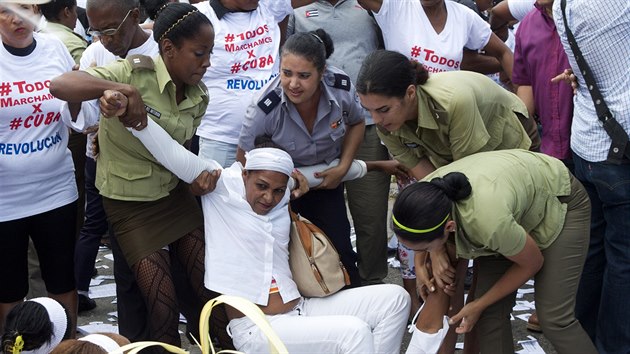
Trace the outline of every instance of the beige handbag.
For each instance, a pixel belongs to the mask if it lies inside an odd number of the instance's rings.
[[[338,253],[329,238],[316,226],[306,219],[290,211],[292,221],[291,226],[289,250],[289,261],[293,279],[297,285],[300,294],[306,297],[323,297],[333,294],[350,283],[349,275],[341,261]]]
[[[243,298],[235,296],[221,295],[207,302],[201,313],[200,320],[200,333],[206,333],[201,338],[201,343],[197,343],[203,354],[219,354],[226,353],[245,354],[241,352],[230,350],[224,350],[216,352],[209,337],[209,321],[213,307],[223,303],[236,309],[245,315],[257,325],[269,340],[270,354],[288,354],[288,350],[274,331],[260,308],[255,304]],[[172,345],[159,342],[147,342],[137,342],[126,345],[117,350],[109,353],[112,354],[135,354],[146,348],[154,346],[159,346],[171,353],[188,354],[188,352],[182,349]]]

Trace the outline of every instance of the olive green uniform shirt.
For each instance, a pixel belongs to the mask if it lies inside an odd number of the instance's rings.
[[[61,40],[68,50],[76,64],[80,64],[80,59],[83,53],[88,45],[87,41],[78,34],[71,29],[64,25],[58,23],[48,22],[44,31],[44,32],[52,34],[56,36]]]
[[[507,91],[485,76],[477,73],[465,71],[433,73],[425,84],[417,86],[418,110],[418,121],[409,121],[397,131],[389,132],[379,129],[379,135],[394,158],[409,168],[415,167],[423,157],[427,157],[436,168],[477,152],[519,148],[530,149],[531,141],[515,113],[528,117],[526,106],[517,96]]]
[[[98,159],[96,178],[96,186],[102,195],[112,199],[132,201],[153,201],[166,196],[178,183],[178,178],[157,162],[143,144],[128,131],[118,119],[100,117],[98,141],[100,152]],[[205,112],[208,102],[207,91],[203,83],[193,86],[186,86],[184,99],[178,106],[176,102],[175,85],[172,81],[164,63],[159,55],[155,60],[145,56],[135,55],[103,67],[90,68],[86,71],[94,76],[113,81],[132,85],[140,91],[148,116],[161,126],[173,139],[182,144],[191,138]]]
[[[557,237],[563,228],[568,206],[560,202],[558,197],[571,195],[569,171],[561,161],[549,156],[524,150],[504,150],[476,154],[454,162],[433,172],[422,180],[429,181],[436,177],[442,177],[451,172],[461,172],[467,176],[472,187],[472,192],[469,197],[454,204],[452,216],[458,226],[455,235],[457,256],[468,259],[484,256],[500,254],[504,256],[512,256],[518,254],[524,247],[527,234],[530,234],[541,250],[546,249]]]

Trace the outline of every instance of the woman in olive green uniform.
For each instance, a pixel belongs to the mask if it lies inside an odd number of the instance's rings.
[[[141,143],[125,128],[143,129],[147,124],[147,119],[152,119],[165,129],[181,145],[192,137],[208,104],[208,98],[205,87],[200,81],[210,63],[209,58],[214,42],[214,32],[209,20],[194,7],[188,4],[174,3],[163,8],[155,23],[153,35],[159,45],[160,55],[154,59],[143,56],[133,56],[104,67],[92,68],[85,72],[72,72],[54,79],[51,85],[51,92],[58,97],[73,103],[100,98],[101,114],[106,117],[100,120],[98,144],[99,150],[96,185],[103,197],[103,202],[107,215],[125,257],[133,271],[148,308],[151,339],[179,345],[178,321],[179,313],[170,268],[170,256],[178,257],[188,272],[193,287],[202,300],[210,299],[211,293],[203,287],[204,255],[203,216],[191,192],[200,195],[213,190],[216,175],[205,172],[189,187],[157,162]]]
[[[371,114],[378,127],[378,134],[394,158],[408,168],[411,176],[419,180],[436,169],[459,159],[479,152],[518,148],[538,151],[540,140],[534,122],[530,119],[525,105],[517,96],[507,91],[485,76],[477,73],[465,71],[442,72],[429,75],[422,65],[411,61],[399,52],[380,50],[370,54],[363,63],[358,76],[356,87],[362,104]],[[439,278],[435,280],[435,287],[429,277],[424,266],[428,256],[425,252],[416,252],[414,261],[419,289],[424,298],[425,289],[445,288],[445,284]],[[449,263],[443,249],[435,249],[430,255],[432,268]],[[454,311],[463,298],[459,296],[453,299]],[[451,334],[449,346],[454,344],[455,336]]]
[[[478,152],[517,148],[538,151],[540,140],[533,120],[528,118],[528,112],[523,102],[515,95],[502,88],[484,75],[468,71],[443,72],[429,75],[422,66],[409,60],[398,52],[380,50],[370,54],[363,63],[358,76],[356,86],[363,107],[369,111],[379,128],[379,135],[392,155],[409,169],[413,177],[420,179],[434,170],[458,159]]]
[[[454,245],[452,258],[473,259],[479,257],[507,258],[510,262],[508,268],[488,260],[485,264],[489,267],[497,266],[493,271],[478,273],[478,285],[472,301],[450,319],[450,324],[458,324],[456,331],[462,334],[477,326],[482,352],[513,353],[510,317],[517,289],[532,277],[535,277],[535,298],[536,308],[543,331],[559,353],[596,353],[596,349],[574,316],[575,297],[589,243],[590,203],[584,188],[570,173],[561,161],[546,155],[522,150],[502,150],[471,155],[438,169],[419,182],[406,187],[398,197],[391,212],[394,230],[402,243],[414,250],[428,251],[446,244]],[[506,342],[504,336],[508,336],[509,345],[501,345]],[[423,337],[418,331],[413,337]]]

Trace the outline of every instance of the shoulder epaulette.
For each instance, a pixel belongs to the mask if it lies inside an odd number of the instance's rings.
[[[268,114],[281,102],[281,98],[276,91],[277,90],[273,90],[270,92],[261,99],[257,104],[260,109],[266,114]]]
[[[350,77],[344,74],[337,73],[335,74],[334,75],[334,81],[332,87],[342,89],[348,91],[350,90],[351,86],[351,84]]]
[[[131,64],[132,70],[146,69],[147,70],[154,70],[155,66],[152,58],[148,56],[135,54],[137,55],[132,55],[128,57],[127,58],[126,60]]]

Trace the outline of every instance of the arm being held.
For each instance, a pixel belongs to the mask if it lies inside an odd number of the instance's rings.
[[[56,97],[69,103],[77,103],[101,98],[108,93],[107,100],[109,101],[116,95],[121,95],[125,97],[119,97],[119,102],[125,102],[124,108],[122,105],[115,110],[102,112],[109,115],[118,110],[121,121],[127,126],[131,126],[136,127],[141,122],[143,127],[147,118],[144,103],[138,90],[134,87],[130,85],[95,77],[83,71],[72,71],[63,74],[53,79],[50,86],[50,92]],[[76,120],[78,112],[70,111],[71,115],[71,120]],[[101,110],[105,107],[101,99]],[[87,107],[82,105],[82,109]]]
[[[365,124],[362,120],[361,122],[348,127],[345,136],[338,165],[316,173],[314,177],[323,178],[323,182],[316,187],[319,189],[334,189],[341,183],[343,178],[348,172],[353,162],[359,147],[362,142],[365,129]]]
[[[157,161],[173,173],[182,180],[190,184],[194,181],[205,171],[211,172],[215,170],[222,170],[221,165],[212,160],[208,161],[201,158],[189,151],[181,145],[176,142],[170,135],[155,122],[151,119],[147,119],[147,127],[139,131],[128,128],[135,137],[139,139],[154,157]]]

